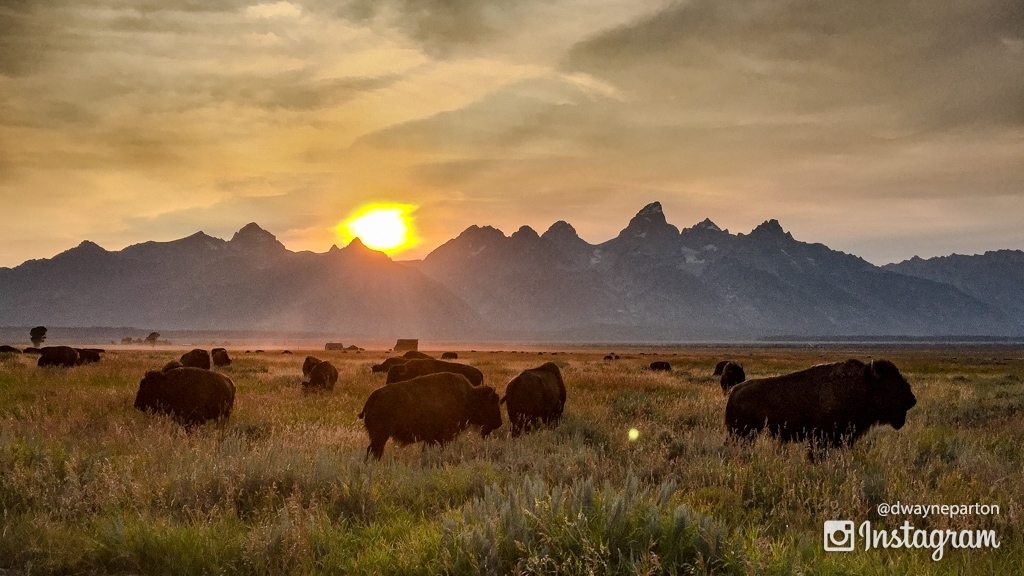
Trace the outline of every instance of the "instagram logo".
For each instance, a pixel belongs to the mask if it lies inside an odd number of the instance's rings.
[[[855,546],[854,539],[854,534],[855,530],[853,521],[841,520],[824,521],[824,527],[823,531],[824,539],[824,550],[828,552],[844,552],[853,551]]]

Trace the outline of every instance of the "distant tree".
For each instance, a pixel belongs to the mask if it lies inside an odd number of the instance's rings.
[[[38,348],[46,339],[47,328],[43,326],[36,326],[30,330],[30,341],[32,342],[33,346]]]
[[[152,346],[156,346],[155,345],[160,336],[159,332],[151,332],[145,339],[146,343]]]

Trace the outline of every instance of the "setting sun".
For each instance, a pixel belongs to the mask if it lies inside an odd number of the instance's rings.
[[[382,251],[390,254],[399,252],[415,245],[415,238],[412,232],[412,213],[416,206],[401,204],[377,204],[360,208],[335,228],[347,242],[357,237],[369,248]]]

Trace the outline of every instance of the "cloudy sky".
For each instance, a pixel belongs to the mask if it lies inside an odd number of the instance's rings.
[[[170,240],[200,230],[226,237],[249,221],[257,221],[293,249],[327,250],[336,241],[333,225],[365,202],[415,203],[421,246],[402,257],[418,257],[471,224],[492,224],[510,233],[524,223],[541,231],[565,218],[591,243],[610,239],[646,202],[661,200],[670,221],[683,228],[708,217],[736,233],[775,217],[799,239],[822,242],[880,263],[911,257],[1024,246],[1024,3],[1014,0],[817,2],[810,0],[651,2],[632,0],[386,0],[253,2],[240,0],[2,0],[0,9],[0,267],[54,254],[87,238],[113,249],[149,239]]]

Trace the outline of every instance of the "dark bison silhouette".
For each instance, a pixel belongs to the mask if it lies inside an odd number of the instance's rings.
[[[747,381],[735,387],[729,397],[726,408],[726,425],[732,435],[750,435],[766,429],[772,435],[786,442],[809,440],[828,446],[851,445],[875,424],[889,424],[898,430],[905,424],[907,411],[917,403],[908,383],[893,363],[885,360],[876,360],[866,364],[854,358],[843,362],[824,364],[786,375]]]
[[[180,361],[176,360],[171,360],[164,365],[161,371],[163,372],[167,372],[174,369],[183,367],[183,365]]]
[[[722,360],[717,363],[714,370],[713,375],[720,376],[726,364],[730,363],[728,360]]]
[[[458,358],[458,354],[455,352],[443,352],[441,356],[442,361],[443,360],[453,360]]]
[[[313,356],[307,356],[303,362],[302,371],[304,379],[308,379],[312,368],[323,361]]]
[[[230,416],[235,394],[235,388],[231,379],[220,373],[193,367],[182,367],[165,372],[148,371],[140,382],[134,405],[138,410],[170,414],[178,422],[184,425],[197,425],[213,420],[224,420]]]
[[[38,355],[42,353],[42,349],[35,347],[28,347],[23,350],[23,353],[28,354],[34,354]]]
[[[370,394],[358,418],[363,418],[370,442],[367,451],[367,459],[371,454],[379,460],[388,440],[393,439],[400,444],[423,442],[430,444],[444,444],[452,440],[469,425],[479,426],[484,437],[502,425],[498,394],[490,387],[474,386],[463,375],[451,373],[436,373],[381,387]]]
[[[338,379],[338,371],[330,362],[325,361],[317,364],[311,368],[308,381],[303,381],[303,386],[304,390],[333,390],[334,386]]]
[[[14,347],[7,345],[2,345],[0,348],[0,353],[21,354],[22,351]]]
[[[224,348],[215,348],[211,350],[211,354],[213,365],[217,367],[225,367],[231,365],[232,361],[226,349]]]
[[[101,358],[100,351],[97,349],[86,348],[88,349],[76,348],[75,350],[78,354],[78,365],[84,364],[100,362]]]
[[[401,357],[391,357],[386,359],[380,364],[373,365],[370,370],[375,373],[380,372],[389,372],[390,369],[395,366],[405,364],[408,360]]]
[[[405,352],[402,357],[408,360],[415,359],[434,359],[433,357],[425,353],[414,350],[410,350]]]
[[[656,361],[649,364],[649,369],[653,371],[670,371],[672,370],[670,362],[665,361]]]
[[[388,372],[386,382],[388,384],[399,382],[434,373],[449,372],[464,375],[475,387],[483,384],[483,374],[479,369],[465,364],[429,359],[410,360],[403,364],[392,367]]]
[[[201,368],[202,369],[209,370],[211,366],[211,359],[209,353],[203,349],[194,349],[180,356],[180,363],[185,367]]]
[[[720,379],[720,383],[723,393],[728,393],[730,389],[746,380],[745,372],[740,364],[729,361],[723,367]]]
[[[566,399],[566,389],[558,366],[549,362],[538,367],[526,370],[509,382],[501,402],[505,403],[513,436],[517,436],[523,431],[531,431],[539,421],[545,424],[557,423],[563,412]]]
[[[73,348],[66,346],[49,346],[40,349],[40,356],[37,362],[37,366],[42,367],[73,367],[79,363],[79,356],[77,351]]]

